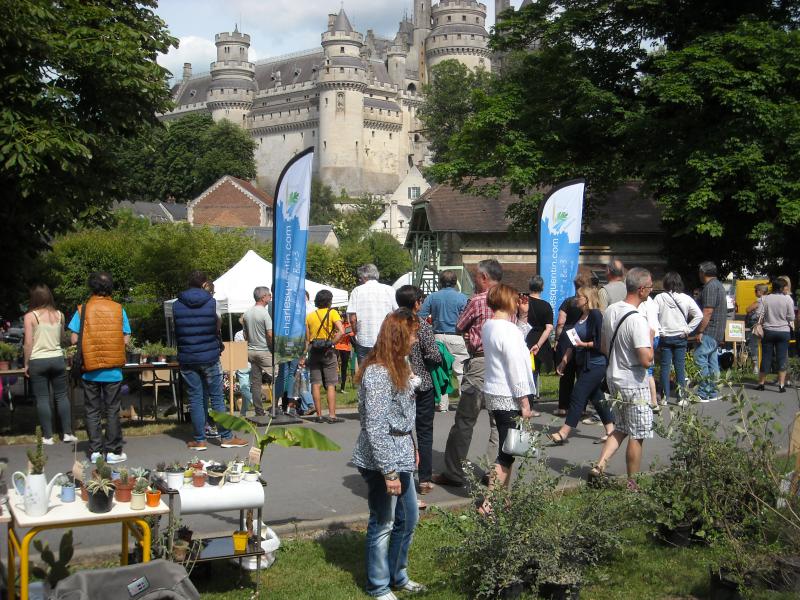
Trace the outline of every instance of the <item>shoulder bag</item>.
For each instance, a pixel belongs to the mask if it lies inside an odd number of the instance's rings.
[[[638,314],[638,311],[628,311],[620,320],[615,329],[609,346],[608,355],[608,361],[610,365],[615,345],[615,342],[620,329],[625,320],[630,316],[634,314]],[[601,384],[601,390],[607,395],[610,391],[608,385],[607,378],[604,377]]]
[[[83,369],[83,359],[82,342],[85,325],[85,316],[89,300],[88,300],[79,308],[80,318],[77,346],[77,350],[73,356],[70,373],[70,377],[73,382],[78,383],[82,379]]]
[[[332,309],[330,307],[321,322],[316,332],[310,346],[313,351],[323,352],[333,348],[333,343],[329,338],[321,339],[317,338],[317,337],[328,319]]]
[[[765,313],[763,302],[758,310],[757,321],[753,325],[751,329],[752,335],[758,338],[764,338],[764,331],[763,324]]]

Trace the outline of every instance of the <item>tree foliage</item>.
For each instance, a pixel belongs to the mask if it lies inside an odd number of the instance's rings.
[[[404,274],[411,270],[411,261],[409,253],[394,237],[387,233],[377,232],[371,232],[360,240],[350,240],[343,243],[340,250],[343,261],[354,271],[358,266],[369,263],[375,264],[379,269],[381,281],[391,283]]]
[[[98,220],[114,198],[119,198],[117,165],[111,160],[111,149],[157,120],[155,114],[169,109],[168,72],[156,63],[156,55],[178,44],[167,32],[164,22],[154,14],[155,0],[66,0],[55,3],[44,0],[0,0],[4,23],[0,35],[0,51],[3,57],[0,73],[0,187],[4,196],[0,206],[0,254],[14,267],[5,272],[6,305],[23,283],[29,263],[51,236],[69,230],[77,220]]]
[[[695,261],[702,255],[735,270],[750,265],[796,271],[800,263],[788,243],[798,232],[800,201],[798,197],[798,63],[798,4],[791,1],[753,0],[743,3],[715,0],[709,3],[657,2],[650,0],[567,0],[535,2],[499,21],[491,38],[494,49],[504,54],[503,71],[491,80],[488,91],[471,92],[472,111],[437,152],[430,176],[463,188],[475,185],[476,178],[498,178],[493,187],[481,191],[490,193],[507,184],[523,199],[510,213],[528,228],[541,197],[530,190],[576,177],[586,177],[595,199],[627,179],[636,178],[661,204],[674,258]],[[420,113],[446,120],[446,108],[433,103]],[[431,88],[434,99],[448,88],[434,78]]]
[[[336,198],[330,186],[326,185],[319,178],[313,177],[311,185],[309,222],[313,225],[325,225],[334,223],[339,217],[339,213],[335,205]]]
[[[145,131],[137,138],[121,146],[116,155],[124,173],[121,184],[130,199],[153,201],[162,201],[169,198],[184,202],[192,200],[225,174],[247,180],[256,178],[256,167],[254,155],[256,143],[245,130],[225,120],[215,123],[209,114],[196,114],[155,126]]]

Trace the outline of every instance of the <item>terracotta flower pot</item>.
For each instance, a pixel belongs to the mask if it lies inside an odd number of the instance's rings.
[[[160,502],[161,490],[157,490],[153,491],[146,491],[146,502],[147,506],[152,507],[157,507]]]
[[[81,498],[84,502],[88,501],[88,492],[84,484],[82,482],[80,485],[80,490]]]
[[[192,482],[195,487],[204,487],[206,482],[206,473],[203,471],[195,471],[193,475]]]
[[[189,543],[182,540],[175,540],[173,543],[173,559],[178,562],[185,561],[187,553],[189,549]]]
[[[115,495],[115,499],[119,502],[130,502],[132,497],[132,491],[134,486],[133,481],[129,479],[128,483],[124,484],[117,480],[115,483],[116,488]]]

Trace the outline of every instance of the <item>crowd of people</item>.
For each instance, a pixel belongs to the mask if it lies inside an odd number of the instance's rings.
[[[352,458],[368,486],[367,591],[372,596],[392,600],[392,589],[423,590],[406,572],[408,550],[424,497],[437,485],[464,486],[468,478],[464,470],[475,426],[485,408],[489,426],[486,455],[494,464],[483,479],[488,488],[509,485],[514,457],[503,448],[510,430],[539,415],[534,406],[540,399],[538,379],[545,366],[552,363],[560,379],[556,415],[566,419],[558,429],[546,434],[553,446],[564,445],[581,420],[599,419],[604,428],[601,452],[588,475],[601,478],[612,456],[627,439],[626,460],[629,487],[635,489],[645,440],[653,437],[653,414],[674,395],[679,403],[687,401],[686,358],[691,344],[698,373],[696,395],[702,403],[718,399],[718,349],[724,342],[728,311],[726,293],[713,262],[702,262],[697,271],[702,287],[696,299],[684,293],[685,283],[676,271],[663,276],[663,292],[653,295],[653,276],[645,268],[627,268],[618,258],[608,262],[604,286],[588,272],[579,271],[574,280],[575,294],[559,305],[555,320],[552,306],[541,298],[545,282],[535,274],[524,293],[503,283],[501,263],[489,258],[478,263],[470,299],[457,289],[458,274],[448,269],[439,274],[439,290],[425,297],[417,286],[391,287],[380,283],[377,267],[368,264],[358,268],[358,283],[344,312],[332,306],[333,296],[327,289],[317,293],[312,304],[306,293],[306,351],[301,358],[274,367],[271,292],[266,286],[254,287],[254,305],[242,315],[236,339],[247,343],[249,367],[235,373],[242,396],[241,414],[246,416],[252,404],[256,418],[265,415],[261,381],[274,377],[275,400],[288,412],[303,415],[316,423],[341,423],[336,411],[336,389],[344,390],[352,354],[359,364],[355,374],[361,430]],[[127,460],[119,417],[122,373],[130,327],[124,307],[112,300],[113,280],[102,271],[89,277],[89,296],[68,321],[56,308],[51,291],[41,284],[31,289],[30,308],[24,319],[24,358],[46,444],[54,444],[49,394],[51,387],[65,442],[74,442],[62,345],[65,329],[81,350],[72,371],[84,389],[91,460],[104,456],[110,464]],[[208,437],[216,437],[223,448],[247,447],[248,443],[209,419],[209,408],[224,411],[221,325],[211,283],[203,272],[194,271],[173,306],[180,374],[185,384],[192,427],[191,451],[206,450]],[[759,389],[764,389],[775,358],[779,393],[787,386],[787,352],[795,317],[788,278],[775,278],[770,289],[756,287],[757,300],[747,308],[752,355],[760,348]],[[456,402],[437,382],[453,373],[458,390],[454,419],[445,443],[443,471],[433,473],[433,435],[435,410],[446,411]],[[657,348],[660,355],[660,380],[656,383],[653,370]],[[476,509],[484,513],[494,509],[482,499]],[[327,399],[327,416],[323,418],[322,391]],[[585,413],[591,403],[596,416]]]

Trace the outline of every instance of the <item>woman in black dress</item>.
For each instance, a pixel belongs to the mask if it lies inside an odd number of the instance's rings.
[[[527,320],[531,328],[526,337],[526,343],[534,357],[535,368],[534,377],[538,397],[540,396],[539,377],[544,362],[548,363],[552,361],[552,347],[549,339],[554,327],[553,309],[549,303],[540,298],[544,283],[542,277],[537,274],[530,278],[529,287],[530,291],[529,296]]]
[[[555,334],[556,338],[555,360],[556,364],[560,363],[564,355],[571,344],[566,334],[567,331],[573,328],[582,315],[582,310],[577,304],[576,295],[564,300],[559,308],[557,325]],[[575,358],[573,353],[564,366],[562,375],[559,381],[559,388],[558,409],[553,413],[557,416],[566,416],[575,382],[576,374]],[[592,285],[592,278],[590,273],[579,272],[573,281],[576,292],[582,287],[588,287]]]

